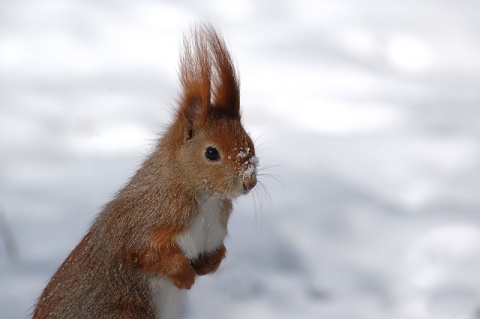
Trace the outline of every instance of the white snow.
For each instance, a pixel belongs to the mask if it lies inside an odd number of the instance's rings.
[[[256,144],[256,155],[263,159],[258,169],[259,184],[249,195],[238,199],[230,221],[226,260],[215,275],[200,278],[189,292],[182,319],[218,318],[439,319],[478,319],[480,315],[480,107],[480,19],[480,4],[473,1],[371,1],[361,0],[269,2],[236,1],[234,7],[220,1],[186,2],[119,1],[115,2],[67,1],[0,1],[0,222],[0,232],[13,235],[0,238],[0,318],[28,318],[36,299],[54,271],[84,235],[96,213],[132,175],[170,120],[178,91],[177,66],[182,34],[194,20],[210,19],[225,35],[240,75],[242,95],[242,119]]]
[[[247,178],[251,177],[255,174],[257,173],[257,168],[259,164],[259,160],[257,156],[253,156],[248,159],[248,160],[244,162],[244,168],[242,172],[242,176],[243,178]]]

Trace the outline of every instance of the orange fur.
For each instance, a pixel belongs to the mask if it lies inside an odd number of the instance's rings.
[[[256,183],[256,162],[254,145],[241,124],[238,80],[230,57],[223,41],[211,26],[201,25],[195,29],[191,38],[185,38],[180,64],[180,79],[182,90],[175,119],[159,141],[154,151],[145,161],[133,177],[103,209],[84,238],[68,257],[52,278],[40,297],[33,314],[34,319],[47,318],[129,318],[138,319],[157,318],[162,311],[156,298],[163,298],[151,289],[152,281],[160,284],[165,280],[171,281],[179,290],[188,289],[194,284],[195,276],[216,272],[227,251],[223,243],[232,206],[231,199],[247,193]],[[214,146],[220,154],[217,161],[206,158],[205,149]],[[188,244],[195,246],[195,250],[187,257]],[[211,224],[203,219],[202,214],[214,220]]]

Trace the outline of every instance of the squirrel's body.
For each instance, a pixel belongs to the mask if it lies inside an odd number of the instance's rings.
[[[245,132],[240,121],[238,84],[231,60],[222,40],[210,26],[201,26],[194,34],[191,42],[185,41],[181,65],[182,94],[175,119],[159,141],[155,150],[146,160],[130,181],[102,211],[78,246],[74,249],[52,278],[39,299],[33,315],[34,319],[47,318],[78,319],[82,318],[111,319],[116,318],[143,319],[152,318],[169,319],[178,317],[184,294],[194,284],[195,276],[215,272],[226,252],[223,242],[227,233],[227,223],[232,210],[232,198],[245,194],[255,186],[257,161],[252,141]]]

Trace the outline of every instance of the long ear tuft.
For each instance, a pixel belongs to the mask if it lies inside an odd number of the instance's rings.
[[[182,95],[180,101],[179,115],[184,118],[186,126],[185,128],[190,136],[193,130],[203,126],[207,117],[208,110],[211,104],[211,61],[209,55],[209,48],[203,30],[197,27],[193,29],[191,37],[184,37],[183,44],[183,51],[180,60],[180,80],[182,87]]]
[[[183,44],[183,53],[180,60],[180,80],[183,90],[180,102],[179,115],[184,118],[186,125],[185,129],[190,137],[195,130],[203,126],[207,120],[209,114],[220,113],[232,117],[240,117],[240,101],[239,86],[236,73],[229,53],[223,40],[210,24],[201,24],[193,29],[191,37],[185,37]]]
[[[213,104],[215,108],[222,112],[234,117],[240,117],[240,94],[238,78],[229,53],[223,40],[211,25],[204,25],[204,31],[210,47],[211,53],[213,72]]]

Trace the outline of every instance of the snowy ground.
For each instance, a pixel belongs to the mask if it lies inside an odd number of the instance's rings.
[[[200,279],[189,295],[183,317],[190,319],[210,318],[449,319],[480,319],[480,71],[480,3],[476,1],[372,1],[363,0],[309,1],[161,1],[54,1],[8,0],[0,2],[0,222],[2,234],[13,234],[0,239],[0,318],[26,318],[48,279],[86,231],[97,212],[124,183],[151,149],[156,135],[167,121],[177,93],[176,68],[181,35],[193,21],[208,18],[221,28],[234,55],[241,75],[244,124],[257,140],[262,166],[279,165],[266,171],[281,183],[265,176],[262,181],[269,188],[269,198],[260,196],[256,202],[250,197],[239,200],[231,220],[227,259],[216,275]]]

